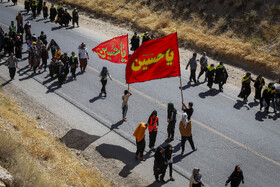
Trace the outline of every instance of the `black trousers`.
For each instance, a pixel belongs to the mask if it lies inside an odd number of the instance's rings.
[[[205,79],[206,81],[206,76],[207,68],[205,67],[206,68],[201,68],[200,72],[197,79],[199,79],[203,74],[205,71]]]
[[[173,166],[172,163],[167,164],[169,165],[169,174],[171,178],[172,176],[173,167],[171,166]]]
[[[195,147],[193,142],[192,135],[190,136],[186,137],[188,136],[182,136],[181,138],[181,142],[182,152],[186,151],[185,150],[185,144],[187,140],[188,140],[193,150],[195,149]]]
[[[166,168],[164,169],[162,169],[159,171],[156,170],[155,173],[155,179],[158,180],[160,173],[161,175],[160,179],[161,178],[163,180],[166,172]]]
[[[78,19],[74,19],[73,17],[72,21],[73,27],[76,22],[77,26],[79,26],[78,21]]]
[[[71,73],[73,78],[76,78],[76,68],[71,68]]]
[[[256,88],[255,93],[255,97],[253,98],[257,99],[261,99],[261,95],[262,87],[258,88]]]
[[[174,138],[175,127],[176,121],[171,121],[173,122],[169,122],[167,130],[168,136],[168,138]]]
[[[138,143],[136,139],[136,143],[137,147],[136,155],[138,156],[140,153],[140,157],[143,157],[143,155],[145,148],[146,144],[145,139],[145,137],[139,142]]]
[[[106,94],[106,88],[107,80],[101,80],[102,87],[101,92],[102,93]]]
[[[45,66],[44,67],[44,70],[46,70],[47,66],[47,59],[43,59],[42,57],[42,63],[41,67]]]
[[[157,133],[157,131],[151,131],[153,132],[149,132],[149,148],[151,148],[155,146],[156,139]]]
[[[196,70],[191,70],[190,74],[191,72],[190,77],[190,81],[193,80],[196,84]]]
[[[224,82],[220,82],[218,83],[219,85],[219,90],[223,90],[223,88]]]
[[[14,79],[16,71],[16,69],[14,66],[13,68],[9,68],[9,72],[11,80],[12,79]]]

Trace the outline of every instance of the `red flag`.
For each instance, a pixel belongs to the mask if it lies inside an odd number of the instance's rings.
[[[157,39],[144,42],[131,56],[127,64],[126,69],[126,80],[128,84],[156,79],[179,76],[181,75],[180,71],[180,67],[178,46],[177,37],[177,33],[173,33],[165,37]]]
[[[99,57],[99,58],[110,61],[116,63],[127,63],[128,61],[129,52],[128,47],[128,35],[124,35],[122,36],[116,37],[112,39],[107,41],[100,44],[96,47],[91,50],[94,52],[96,52]]]

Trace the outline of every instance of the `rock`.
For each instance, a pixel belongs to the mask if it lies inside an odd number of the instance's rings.
[[[5,169],[0,166],[0,181],[4,182],[4,184],[8,187],[12,187],[13,185],[13,178],[11,174]]]
[[[1,180],[0,183],[0,187],[6,187],[6,186]]]

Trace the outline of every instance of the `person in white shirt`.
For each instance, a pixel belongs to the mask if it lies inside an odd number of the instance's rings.
[[[82,73],[84,73],[86,69],[87,65],[87,61],[89,60],[89,57],[87,49],[85,44],[84,42],[79,46],[78,50],[79,48],[79,54],[80,68]]]

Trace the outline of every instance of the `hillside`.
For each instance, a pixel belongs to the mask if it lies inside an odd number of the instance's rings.
[[[276,0],[253,0],[249,1],[241,0],[199,0],[195,1],[191,0],[122,0],[115,1],[105,0],[85,0],[81,1],[73,0],[64,0],[63,2],[79,8],[91,13],[96,17],[106,20],[118,25],[123,24],[131,29],[143,32],[149,31],[158,37],[168,34],[177,30],[180,41],[180,46],[196,50],[199,52],[206,51],[209,55],[226,62],[246,69],[257,73],[261,73],[271,78],[278,79],[280,68],[280,23],[280,2]]]

